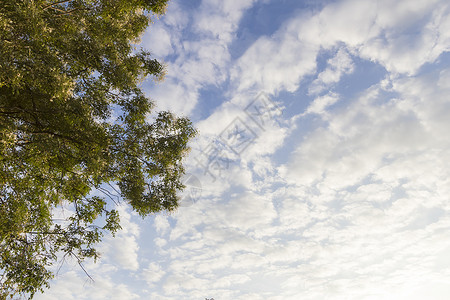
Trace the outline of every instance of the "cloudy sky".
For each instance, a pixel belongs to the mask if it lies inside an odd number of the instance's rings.
[[[303,0],[172,0],[165,16],[155,20],[141,43],[167,64],[168,75],[163,83],[144,82],[144,89],[161,110],[169,110],[192,119],[201,134],[192,142],[192,150],[186,162],[188,175],[185,179],[188,187],[177,212],[159,214],[142,220],[125,206],[120,207],[123,230],[113,239],[107,236],[100,246],[103,256],[96,264],[86,262],[85,267],[94,280],[90,281],[75,262],[68,261],[61,269],[49,290],[35,299],[206,299],[450,299],[450,3],[446,0],[355,0],[341,1]]]

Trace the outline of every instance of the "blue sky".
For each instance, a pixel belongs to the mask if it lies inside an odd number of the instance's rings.
[[[364,0],[332,1],[257,0],[172,0],[165,15],[154,22],[142,39],[142,45],[167,64],[168,75],[162,83],[144,82],[142,87],[157,104],[158,110],[169,110],[192,119],[201,134],[192,142],[192,151],[186,160],[188,188],[182,196],[181,207],[174,213],[162,213],[142,220],[125,205],[120,207],[123,230],[114,238],[108,237],[99,247],[103,254],[97,263],[86,262],[85,267],[95,281],[91,282],[74,261],[69,260],[63,266],[47,292],[38,299],[250,299],[448,299],[450,295],[450,137],[450,2],[443,0]]]

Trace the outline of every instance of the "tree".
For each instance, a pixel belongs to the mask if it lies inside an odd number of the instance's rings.
[[[96,259],[99,255],[94,246],[105,232],[113,233],[120,229],[118,212],[114,209],[115,199],[108,194],[111,189],[117,190],[123,200],[142,216],[164,210],[171,211],[177,207],[177,192],[183,188],[180,178],[183,173],[182,159],[188,149],[187,143],[196,132],[188,119],[176,117],[168,112],[160,112],[152,122],[149,118],[153,103],[143,94],[139,84],[147,75],[159,80],[164,74],[164,67],[145,50],[136,48],[136,43],[149,24],[150,18],[163,13],[168,0],[2,0],[0,8],[0,298],[15,294],[33,296],[36,292],[44,289],[53,275],[47,268],[58,259],[56,253],[73,256],[80,262],[89,257]],[[73,213],[62,222],[54,217],[55,208],[68,204],[73,208]]]

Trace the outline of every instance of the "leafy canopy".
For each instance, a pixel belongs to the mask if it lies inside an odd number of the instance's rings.
[[[2,0],[0,9],[0,298],[20,294],[32,296],[38,291],[43,291],[52,275],[48,268],[56,259],[59,252],[75,257],[79,262],[88,257],[97,258],[98,254],[94,247],[105,231],[114,232],[120,228],[118,214],[114,207],[114,198],[107,196],[113,187],[127,203],[142,216],[165,210],[171,211],[177,207],[177,192],[183,188],[180,177],[183,173],[182,158],[188,149],[187,143],[196,132],[187,118],[178,118],[168,112],[163,112],[149,122],[152,103],[139,88],[139,83],[149,74],[158,80],[164,75],[164,67],[146,51],[134,46],[150,22],[150,17],[163,13],[168,0]],[[69,204],[74,213],[62,222],[54,217],[55,208]]]

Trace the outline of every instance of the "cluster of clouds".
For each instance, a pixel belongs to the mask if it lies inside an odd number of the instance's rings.
[[[125,207],[120,207],[123,231],[113,239],[108,237],[102,247],[104,257],[96,264],[87,263],[86,268],[97,281],[88,284],[82,272],[69,264],[54,282],[51,290],[36,299],[202,299],[379,299],[447,299],[450,292],[447,282],[450,278],[450,137],[450,98],[450,4],[443,0],[366,1],[350,0],[323,2],[311,9],[293,7],[297,12],[270,35],[261,35],[236,59],[231,57],[230,48],[248,11],[255,7],[267,5],[271,1],[204,0],[192,7],[174,0],[164,17],[153,25],[143,40],[143,45],[168,62],[168,75],[165,82],[148,86],[148,92],[162,109],[193,116],[201,134],[193,145],[192,155],[187,159],[188,171],[198,177],[202,185],[202,195],[192,204],[171,215],[161,214],[142,221]],[[261,127],[245,110],[262,90],[271,97],[271,105],[284,114],[272,114]],[[245,149],[236,154],[220,138],[237,119],[243,131],[254,132],[254,137]],[[228,164],[212,177],[210,169],[197,160],[215,146]],[[381,66],[383,73],[373,77],[369,86],[360,87],[356,75]],[[201,92],[211,86],[219,89],[224,101],[212,103]],[[294,96],[289,101],[305,102],[302,109],[284,99],[286,92]],[[211,108],[206,116],[198,106]]]

